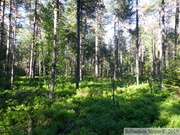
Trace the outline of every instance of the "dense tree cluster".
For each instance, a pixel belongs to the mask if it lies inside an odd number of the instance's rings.
[[[111,0],[106,1],[100,0],[78,0],[60,1],[56,0],[52,1],[36,0],[22,1],[24,0],[8,0],[10,1],[0,0],[1,13],[0,44],[0,76],[6,78],[3,85],[7,88],[13,88],[14,76],[19,76],[26,75],[29,79],[29,85],[31,85],[31,79],[39,75],[39,84],[46,83],[51,84],[50,97],[52,99],[55,85],[56,75],[61,75],[76,76],[76,88],[79,89],[79,82],[87,76],[104,77],[112,77],[116,79],[120,78],[125,75],[136,75],[136,83],[139,84],[139,77],[148,76],[153,78],[157,77],[161,79],[167,77],[177,77],[179,56],[179,4],[178,0],[158,1],[154,1],[143,3],[133,0],[119,0],[115,1]],[[106,28],[109,23],[113,24],[114,30],[114,34],[109,42],[106,39]]]

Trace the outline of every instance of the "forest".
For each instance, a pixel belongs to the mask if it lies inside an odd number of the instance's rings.
[[[180,128],[180,56],[179,0],[0,0],[0,135],[124,135],[124,128]],[[171,135],[180,135],[180,131]]]

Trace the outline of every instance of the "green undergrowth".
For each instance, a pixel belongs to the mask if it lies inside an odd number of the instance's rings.
[[[74,80],[69,77],[58,78],[56,82],[55,93],[55,98],[52,100],[48,100],[49,88],[48,82],[40,87],[38,78],[35,78],[32,82],[31,88],[28,84],[29,80],[25,77],[16,78],[14,88],[11,90],[0,90],[0,134],[5,135],[24,135],[28,134],[39,135],[53,135],[57,134],[80,135],[119,135],[123,134],[123,128],[132,127],[141,127],[158,128],[162,127],[167,128],[176,128],[180,127],[180,96],[179,91],[180,89],[178,85],[166,84],[161,88],[158,83],[153,83],[152,89],[150,88],[148,83],[143,83],[138,86],[130,84],[127,85],[125,80],[112,81],[106,78],[104,79],[100,78],[96,79],[91,77],[88,77],[80,83],[80,89],[76,90]]]

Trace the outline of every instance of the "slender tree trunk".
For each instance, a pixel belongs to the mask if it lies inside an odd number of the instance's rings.
[[[138,0],[136,0],[136,84],[139,85],[139,23],[138,8]]]
[[[144,52],[145,54],[144,45],[142,42],[141,47],[141,71],[140,69],[141,73],[140,73],[142,77],[144,74],[144,56],[145,56]]]
[[[121,34],[119,34],[119,60],[120,58],[119,63],[120,69],[120,73],[119,73],[122,78],[123,68],[123,40],[121,36]],[[121,31],[120,30],[120,32],[121,32]]]
[[[98,68],[98,15],[96,10],[96,22],[95,35],[95,77],[98,77],[98,71],[99,73]]]
[[[38,65],[39,71],[39,82],[41,88],[42,86],[42,65],[43,61],[42,63],[43,59],[42,61],[43,57],[43,49],[41,48],[43,48],[40,44],[39,49],[39,58],[38,63],[39,67]],[[38,37],[41,41],[42,39],[41,34],[41,30],[38,30]]]
[[[49,98],[52,99],[53,99],[54,95],[54,90],[56,75],[56,56],[57,52],[58,36],[58,22],[59,6],[59,0],[54,0],[54,36],[53,51],[52,65],[52,69],[51,82],[50,91]]]
[[[31,47],[30,58],[29,74],[30,80],[29,78],[29,83],[31,86],[31,81],[33,77],[34,79],[35,73],[35,69],[34,71],[35,67],[35,62],[34,53],[35,47],[36,33],[36,27],[37,23],[36,25],[37,17],[37,6],[38,0],[36,0],[35,3],[34,15],[33,30],[33,34]]]
[[[101,58],[102,56],[101,61],[101,77],[104,78],[104,73],[105,75],[104,70],[105,72],[104,67],[104,56],[102,54]]]
[[[39,52],[39,58],[40,58],[38,63],[39,65],[39,81],[41,87],[41,83],[42,71],[42,52]]]
[[[114,72],[113,75],[114,73],[113,77],[114,75],[114,80],[118,79],[117,78],[118,66],[118,49],[117,51],[118,47],[118,42],[117,29],[117,23],[115,19],[114,26],[114,49],[113,47],[114,55],[113,53],[114,57],[114,70],[113,68]]]
[[[134,55],[131,55],[135,52],[133,52],[133,48],[132,44],[133,40],[131,38],[130,45],[130,59],[129,57],[130,65],[129,63],[130,67],[128,69],[130,70],[127,72],[131,73],[132,76],[134,74],[133,65],[133,59]]]
[[[15,0],[13,4],[14,6],[13,5],[14,10],[14,14],[15,12],[14,17],[14,24],[13,31],[14,29],[13,33],[14,37],[13,37],[12,52],[12,58],[11,73],[11,87],[13,87],[14,77],[14,70],[15,56],[15,52],[16,38],[16,28],[17,14],[17,4]]]
[[[83,18],[82,14],[81,16],[80,14],[80,81],[84,80],[83,79],[84,73],[83,66],[84,68],[83,64],[84,66],[84,46],[81,45],[84,43],[85,43],[86,37],[86,18]],[[80,13],[82,13],[82,5],[80,5]],[[84,28],[83,30],[83,26],[84,24]],[[84,19],[84,21],[82,20]]]
[[[1,31],[1,35],[0,40],[1,38],[0,45],[1,50],[2,49],[4,42],[4,21],[5,7],[5,0],[4,0],[0,2],[1,4],[1,9],[0,7],[1,13],[0,11],[1,15],[1,23],[0,21],[1,25],[0,23],[1,27],[0,29]]]
[[[86,45],[88,42],[87,38],[88,32],[87,18],[87,16],[85,16],[84,25],[85,25],[84,28],[85,26],[84,31],[84,41]],[[86,46],[82,49],[84,49],[83,52],[83,68],[82,69],[83,73],[82,77],[84,80],[85,76],[85,69],[84,69],[86,57],[85,59],[86,47]]]
[[[5,8],[5,0],[2,1],[2,0],[0,2],[1,6],[0,4],[0,56],[1,58],[5,58],[5,54],[6,50],[5,40],[3,39],[5,39],[4,26],[4,22]],[[5,69],[1,69],[0,72],[0,77],[3,76],[5,75],[1,73],[4,73],[2,71]],[[3,62],[5,61],[0,61],[0,65],[3,65]],[[0,67],[3,68],[3,66]]]
[[[152,65],[151,69],[152,77],[155,77],[156,65],[156,52],[155,39],[155,35],[154,34],[156,33],[152,32],[152,52],[151,50],[152,54],[151,55],[152,59],[151,57],[152,61]]]
[[[77,55],[77,61],[76,76],[76,89],[79,89],[80,73],[80,39],[81,41],[80,34],[81,29],[80,31],[81,27],[80,23],[81,15],[80,4],[80,0],[77,0],[77,31],[78,35],[77,40],[77,53],[76,51]]]
[[[11,69],[10,65],[11,63],[10,58],[11,60],[10,56],[11,46],[12,32],[12,0],[10,0],[9,11],[9,16],[8,31],[8,37],[7,42],[6,57],[5,70],[6,76],[5,74],[6,78],[6,88],[10,88],[11,87],[10,84],[11,86],[10,81],[10,67]]]
[[[174,33],[175,39],[174,41],[175,45],[174,57],[176,58],[174,58],[176,61],[177,57],[176,59],[177,53],[178,37],[180,35],[178,34],[179,26],[179,0],[176,0],[176,8],[175,21],[175,29]]]
[[[165,74],[166,66],[166,53],[165,38],[165,11],[164,7],[165,9],[165,4],[164,0],[162,0],[161,10],[162,16],[162,23],[161,27],[162,25],[161,30],[162,34],[161,32],[162,36],[162,76],[166,75]]]
[[[120,67],[120,72],[119,73],[122,78],[123,70],[123,41],[122,34],[122,30],[119,30],[118,34],[119,32],[118,36],[119,36],[118,42],[119,40],[118,44],[119,43],[118,51],[119,50],[118,54],[119,56],[119,62],[118,67]]]
[[[79,69],[80,67],[79,71],[80,69],[80,81],[82,81],[83,76],[82,78],[83,75],[82,71],[83,59],[83,53],[82,40],[82,36],[80,31],[80,54],[79,52],[80,58],[80,64]],[[81,25],[79,26],[82,26],[82,22]],[[81,18],[80,21],[81,23]],[[80,30],[81,32],[81,29]]]
[[[119,76],[119,38],[116,38],[116,42],[115,45],[116,43],[115,54],[115,64],[116,62],[115,67],[116,65],[115,70],[116,74],[115,72],[116,76],[115,78],[116,80]]]
[[[162,54],[162,45],[161,32],[161,22],[162,24],[161,19],[161,11],[159,8],[159,23],[158,36],[158,47],[157,58],[158,56],[157,63],[157,73],[160,78],[161,78],[161,66],[162,56],[161,58]]]
[[[43,68],[42,66],[43,70],[43,76],[44,84],[46,84],[46,73],[45,60],[44,47],[42,45],[42,58],[43,56],[42,64]]]

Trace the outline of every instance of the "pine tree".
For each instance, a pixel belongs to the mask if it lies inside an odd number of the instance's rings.
[[[79,89],[80,73],[80,40],[81,40],[80,36],[81,32],[80,34],[81,29],[80,31],[81,27],[81,24],[80,26],[81,23],[80,24],[81,15],[81,8],[80,10],[81,5],[81,1],[79,0],[77,0],[77,35],[78,33],[77,40],[77,53],[76,51],[77,55],[77,60],[76,58],[77,63],[76,76],[76,89]]]
[[[138,7],[138,0],[136,0],[136,84],[139,85],[139,22]]]
[[[165,32],[165,4],[164,0],[162,0],[161,7],[161,16],[162,14],[161,18],[162,16],[161,20],[162,18],[161,22],[162,20],[161,27],[161,31],[162,41],[161,39],[162,45],[162,76],[164,76],[166,68],[166,52],[165,39],[165,35],[166,37]]]
[[[175,25],[174,38],[175,36],[174,42],[175,46],[174,44],[174,51],[175,49],[174,54],[175,59],[176,61],[177,51],[178,40],[179,34],[178,35],[179,24],[179,0],[176,0],[176,7],[175,20]]]
[[[11,63],[11,56],[10,58],[11,54],[10,56],[11,52],[12,37],[12,11],[13,11],[12,7],[13,1],[11,0],[9,2],[9,13],[8,28],[8,36],[7,41],[6,56],[5,70],[6,82],[6,88],[10,88],[11,87],[10,80]]]
[[[52,66],[51,81],[50,91],[49,98],[52,99],[54,98],[54,89],[55,85],[56,73],[56,62],[57,64],[56,57],[57,53],[58,37],[58,24],[59,8],[59,0],[54,0],[54,38],[53,47],[53,51]]]
[[[32,78],[34,78],[35,74],[35,55],[34,57],[35,53],[35,46],[36,34],[37,20],[37,8],[38,0],[35,0],[35,6],[34,13],[33,28],[32,42],[31,47],[30,57],[29,70],[29,75],[30,79],[29,80],[29,84],[31,85]]]

